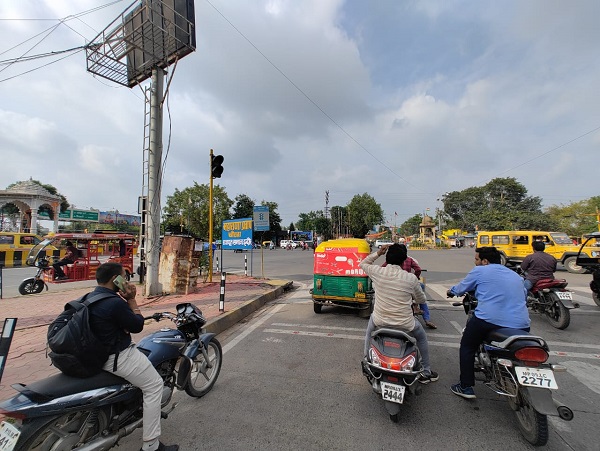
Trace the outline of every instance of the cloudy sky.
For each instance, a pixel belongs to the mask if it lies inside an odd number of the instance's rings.
[[[355,194],[369,193],[381,204],[388,222],[399,224],[413,215],[440,206],[436,200],[446,192],[482,185],[496,177],[513,177],[526,186],[530,195],[543,197],[544,205],[564,204],[599,195],[598,162],[600,139],[600,1],[517,0],[513,1],[403,0],[195,0],[197,50],[169,69],[170,87],[164,118],[164,153],[166,159],[162,192],[163,200],[175,190],[209,182],[209,149],[225,156],[223,177],[218,181],[232,199],[243,192],[256,201],[277,201],[284,227],[297,220],[299,213],[324,209],[327,191],[330,206],[346,205]],[[131,5],[131,1],[87,0],[3,0],[0,5],[0,188],[30,177],[55,186],[77,208],[117,209],[122,213],[135,213],[141,189],[144,112],[143,89],[149,82],[130,90],[86,71],[85,52],[80,51],[24,62],[14,60],[84,46]]]

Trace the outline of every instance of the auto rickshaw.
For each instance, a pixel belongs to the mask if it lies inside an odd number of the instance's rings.
[[[367,241],[363,239],[346,238],[326,241],[318,245],[314,253],[314,285],[311,291],[315,313],[321,313],[322,306],[327,305],[344,307],[358,310],[361,316],[367,317],[371,314],[373,307],[373,299],[374,293],[370,279],[358,265],[370,252],[370,247]]]
[[[48,289],[47,283],[64,283],[88,280],[95,280],[96,269],[101,263],[112,262],[120,263],[124,267],[128,280],[134,275],[133,268],[133,258],[135,250],[135,236],[130,234],[116,232],[74,233],[61,233],[45,237],[43,241],[35,245],[30,251],[26,260],[26,265],[38,268],[35,276],[23,280],[19,287],[19,292],[23,295],[40,293],[44,288]],[[67,279],[55,280],[54,269],[51,265],[60,259],[55,256],[49,258],[48,248],[54,246],[58,248],[62,248],[61,244],[67,241],[72,242],[79,254],[77,260],[72,263],[62,267]]]
[[[592,296],[595,303],[600,307],[600,231],[584,235],[585,240],[581,246],[576,260],[576,264],[586,269],[587,271],[592,273],[592,280],[590,283],[590,288],[592,292]],[[581,251],[587,247],[588,249],[598,249],[585,253]]]

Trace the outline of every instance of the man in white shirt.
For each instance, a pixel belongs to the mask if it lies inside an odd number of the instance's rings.
[[[427,336],[420,322],[415,320],[412,308],[413,302],[420,303],[425,303],[426,299],[418,279],[415,275],[402,269],[403,262],[407,259],[407,247],[396,244],[383,246],[376,252],[365,258],[359,265],[364,272],[371,278],[375,292],[374,307],[366,332],[364,354],[368,352],[372,332],[379,327],[392,327],[406,332],[416,338],[424,370],[419,380],[422,384],[439,380],[439,375],[431,370],[429,359]],[[385,254],[387,266],[374,265],[377,258]]]

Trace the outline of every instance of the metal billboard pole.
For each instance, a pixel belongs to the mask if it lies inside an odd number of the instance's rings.
[[[88,72],[132,89],[151,77],[150,110],[149,126],[145,109],[144,142],[144,166],[140,212],[148,223],[144,233],[145,221],[142,221],[141,240],[141,269],[140,280],[142,280],[145,263],[147,262],[146,295],[160,294],[158,278],[160,251],[160,205],[162,170],[162,115],[164,70],[196,49],[194,0],[135,0],[85,47]]]
[[[164,75],[163,69],[155,67],[152,73],[151,104],[150,115],[150,137],[148,161],[149,170],[147,207],[149,212],[147,217],[148,221],[146,243],[147,275],[145,289],[145,295],[155,295],[160,293],[158,280],[160,251],[160,219],[161,207],[160,203],[162,170],[162,137],[163,119],[162,110]]]

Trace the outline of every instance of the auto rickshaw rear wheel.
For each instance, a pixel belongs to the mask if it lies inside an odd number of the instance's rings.
[[[313,305],[314,313],[319,314],[321,313],[322,308],[322,304],[320,304],[313,302]]]

